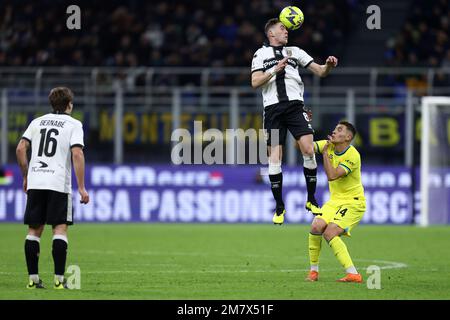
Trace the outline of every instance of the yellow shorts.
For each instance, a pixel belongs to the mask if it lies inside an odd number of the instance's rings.
[[[351,236],[350,232],[354,227],[358,225],[364,214],[366,207],[365,200],[351,200],[347,201],[339,200],[331,200],[322,205],[322,215],[317,215],[316,218],[322,219],[328,224],[333,223],[344,229],[344,235]]]

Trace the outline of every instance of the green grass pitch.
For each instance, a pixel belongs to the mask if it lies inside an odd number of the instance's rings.
[[[365,280],[371,275],[366,273],[368,265],[378,265],[381,269],[381,289],[368,289],[366,281],[362,284],[335,283],[336,278],[343,276],[343,272],[326,242],[322,243],[320,282],[310,283],[304,281],[308,265],[307,237],[309,228],[305,225],[275,225],[175,224],[77,224],[69,229],[69,247],[67,265],[79,265],[81,272],[81,290],[52,290],[53,262],[51,256],[51,229],[45,230],[41,240],[40,275],[46,285],[46,290],[26,290],[27,276],[23,250],[26,226],[18,224],[0,224],[0,299],[154,299],[158,300],[179,299],[358,299],[450,299],[450,227],[421,228],[410,226],[359,226],[352,232],[353,238],[344,238],[354,261]]]

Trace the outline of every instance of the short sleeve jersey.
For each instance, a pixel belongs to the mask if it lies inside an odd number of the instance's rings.
[[[359,153],[355,147],[351,145],[341,153],[337,153],[333,144],[331,144],[327,151],[329,157],[334,168],[341,167],[345,170],[346,175],[338,179],[329,182],[329,188],[332,200],[349,200],[357,198],[360,199],[364,198],[364,189],[361,180],[361,158]],[[314,143],[315,152],[322,154],[322,151],[327,141],[325,140],[321,140]]]
[[[84,147],[82,123],[66,114],[47,114],[33,120],[28,127],[22,137],[30,142],[31,146],[31,157],[27,177],[27,189],[36,189],[51,190],[64,193],[71,193],[71,147]]]
[[[252,73],[258,71],[272,71],[282,58],[289,57],[284,71],[278,73],[270,79],[267,83],[262,86],[263,103],[264,107],[285,101],[299,100],[303,102],[304,86],[299,71],[299,67],[307,68],[313,62],[313,58],[303,50],[297,47],[286,47],[264,46],[257,50],[253,57],[251,71]]]

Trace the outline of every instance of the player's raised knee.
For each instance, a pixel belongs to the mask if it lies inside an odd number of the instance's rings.
[[[315,219],[311,225],[310,233],[313,234],[320,235],[318,234],[323,234],[327,226],[325,222],[323,220],[319,219]]]

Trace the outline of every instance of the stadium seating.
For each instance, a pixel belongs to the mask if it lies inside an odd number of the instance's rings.
[[[79,1],[82,17],[81,30],[67,30],[66,25],[66,9],[71,3],[67,1],[30,1],[22,2],[7,0],[0,2],[0,66],[59,66],[63,65],[82,66],[248,66],[254,52],[265,40],[263,30],[265,22],[276,15],[280,8],[288,4],[281,1],[229,1],[222,0],[209,2],[202,1],[178,2],[156,1],[147,2],[131,1],[109,1],[101,4],[91,1]],[[308,52],[313,56],[326,54],[327,49],[336,48],[350,28],[348,24],[349,5],[347,1],[316,1],[308,0],[301,3],[307,19],[302,32],[292,33],[290,41],[300,46],[307,46]]]
[[[404,25],[399,34],[390,39],[387,43],[387,49],[385,54],[386,62],[389,66],[407,66],[416,67],[420,66],[435,67],[446,66],[450,65],[450,44],[449,40],[450,32],[450,2],[446,0],[429,1],[421,0],[414,0]],[[447,12],[447,16],[442,14]]]

